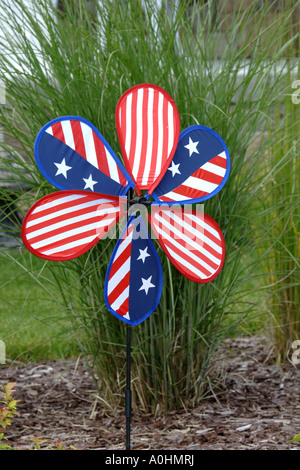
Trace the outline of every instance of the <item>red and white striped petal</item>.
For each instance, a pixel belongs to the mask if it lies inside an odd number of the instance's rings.
[[[206,283],[212,280],[218,275],[222,268],[225,257],[225,243],[221,230],[215,221],[207,215],[199,211],[179,208],[152,206],[151,221],[152,229],[162,248],[174,266],[186,277],[193,281],[201,283]]]
[[[178,110],[172,98],[162,89],[157,86],[148,84],[142,84],[133,87],[123,94],[117,105],[116,112],[116,124],[122,152],[126,168],[133,178],[138,189],[148,189],[150,193],[159,182],[167,169],[176,149],[179,137],[180,125]]]
[[[25,246],[34,254],[42,258],[59,261],[75,258],[86,252],[112,228],[125,213],[122,206],[126,207],[126,199],[83,191],[59,191],[45,196],[35,203],[25,216],[22,228],[22,236]]]

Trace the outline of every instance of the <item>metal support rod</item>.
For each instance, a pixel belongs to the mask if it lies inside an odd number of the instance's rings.
[[[126,353],[126,357],[127,369],[126,380],[125,401],[125,405],[126,427],[126,450],[130,450],[130,436],[131,426],[130,428],[131,420],[132,405],[131,390],[131,327],[127,324],[127,330]]]
[[[126,428],[126,450],[130,450],[131,444],[130,445],[131,421],[132,407],[131,384],[131,326],[127,324],[126,332],[127,330],[126,349],[126,379],[125,402],[125,406]],[[130,200],[132,200],[134,192],[132,188],[130,188],[127,195],[128,200],[127,201],[127,212],[130,207]]]

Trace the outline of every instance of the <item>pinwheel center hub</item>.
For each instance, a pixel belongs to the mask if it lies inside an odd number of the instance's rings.
[[[128,201],[129,202],[129,206],[135,205],[136,204],[140,204],[145,206],[149,206],[153,203],[145,197],[143,196],[139,196],[141,197],[137,197]]]

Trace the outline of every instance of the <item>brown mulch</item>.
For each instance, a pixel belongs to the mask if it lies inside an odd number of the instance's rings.
[[[257,338],[238,338],[234,340],[227,340],[223,348],[224,359],[220,363],[222,368],[224,389],[213,393],[197,407],[189,411],[171,412],[165,417],[139,415],[135,413],[132,419],[131,433],[132,449],[164,450],[235,450],[300,450],[300,442],[288,443],[295,435],[300,433],[300,392],[299,388],[300,368],[291,364],[277,365],[262,340]],[[16,381],[15,398],[19,400],[18,409],[19,415],[15,417],[11,426],[6,430],[6,436],[13,448],[26,448],[32,446],[31,437],[37,436],[48,441],[43,444],[44,448],[55,446],[55,442],[62,441],[66,449],[74,445],[77,449],[92,450],[96,449],[117,450],[125,450],[125,420],[123,412],[114,413],[103,410],[100,403],[93,398],[95,391],[94,385],[85,366],[80,362],[67,360],[54,362],[1,365],[0,370],[0,384]]]

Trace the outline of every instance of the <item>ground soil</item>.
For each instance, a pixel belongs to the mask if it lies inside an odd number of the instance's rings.
[[[200,406],[188,411],[171,412],[166,416],[141,415],[136,412],[132,418],[131,437],[133,449],[164,450],[235,450],[300,450],[300,442],[287,442],[300,432],[300,393],[299,389],[300,367],[288,363],[279,365],[275,362],[271,352],[261,338],[238,338],[226,341],[222,352],[223,358],[220,363],[223,374],[223,388],[201,402]],[[32,446],[32,437],[37,436],[48,441],[42,444],[42,449],[56,447],[56,442],[60,441],[68,449],[72,446],[85,450],[123,450],[125,441],[125,420],[123,412],[106,412],[92,396],[96,390],[87,370],[81,362],[68,360],[54,362],[18,364],[13,363],[0,366],[0,384],[16,381],[15,398],[19,400],[18,409],[19,415],[15,417],[12,424],[6,431],[6,436],[12,448],[28,448]]]

